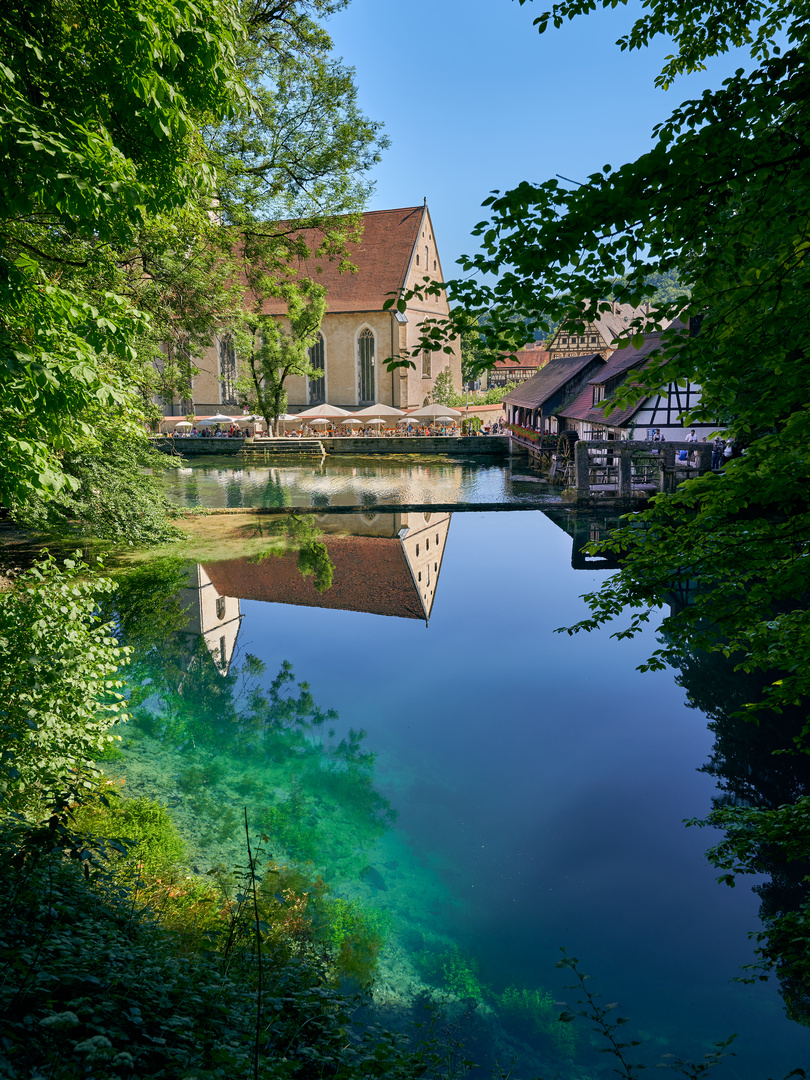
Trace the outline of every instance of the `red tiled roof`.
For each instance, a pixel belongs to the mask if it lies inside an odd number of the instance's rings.
[[[535,348],[530,345],[514,353],[515,359],[505,358],[495,362],[494,369],[517,371],[526,368],[537,369],[548,363],[550,356],[549,352],[541,348]]]
[[[315,589],[313,576],[303,578],[297,570],[297,555],[270,556],[257,563],[244,558],[205,564],[204,568],[220,595],[250,600],[362,612],[425,620],[426,613],[399,538],[380,537],[324,536],[323,540],[334,565],[332,588],[320,593]]]
[[[417,239],[425,206],[368,212],[361,215],[363,231],[361,241],[347,245],[347,257],[357,271],[340,273],[340,262],[321,258],[311,258],[300,262],[299,274],[325,285],[327,292],[327,310],[333,312],[381,311],[389,294],[401,288],[405,283],[410,262]],[[300,234],[311,248],[317,248],[324,237],[316,230],[303,230]],[[287,306],[283,300],[269,299],[264,308],[266,314],[284,314]]]
[[[574,400],[559,410],[560,415],[573,419],[614,426],[621,426],[627,423],[638,410],[649,395],[645,393],[633,404],[621,410],[617,410],[605,415],[599,407],[593,407],[593,385],[603,385],[626,372],[647,366],[654,351],[661,348],[662,334],[657,332],[645,335],[644,344],[637,350],[631,346],[615,351],[607,361],[605,365]],[[674,320],[669,329],[681,332],[687,328],[679,320]]]
[[[569,419],[574,419],[593,423],[597,425],[623,426],[638,410],[647,396],[646,394],[629,407],[623,410],[615,410],[606,416],[599,408],[593,406],[593,386],[589,384],[583,390],[571,403],[559,410],[559,415]]]

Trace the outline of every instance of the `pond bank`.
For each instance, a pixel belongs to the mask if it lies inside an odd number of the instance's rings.
[[[510,454],[510,437],[506,435],[483,436],[413,436],[391,437],[317,437],[327,455],[390,455],[394,454],[417,455],[455,455],[483,457],[492,456],[504,457]],[[153,447],[164,453],[178,453],[185,457],[216,455],[237,456],[244,447],[255,451],[266,448],[268,453],[273,453],[273,442],[281,444],[279,453],[288,454],[295,453],[297,438],[292,437],[281,440],[261,439],[201,437],[177,438],[162,437],[151,439]]]

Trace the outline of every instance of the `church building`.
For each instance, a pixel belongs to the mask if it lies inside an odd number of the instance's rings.
[[[327,306],[318,341],[310,351],[311,364],[321,373],[315,378],[292,377],[287,380],[288,411],[294,413],[324,402],[350,410],[378,402],[399,408],[418,407],[430,401],[436,377],[449,366],[455,388],[461,389],[461,344],[455,341],[452,353],[422,351],[413,368],[386,369],[385,361],[392,356],[403,356],[417,345],[424,319],[448,316],[449,308],[445,294],[409,301],[405,313],[384,309],[385,301],[428,278],[437,282],[444,279],[432,220],[426,201],[423,205],[393,210],[373,211],[362,214],[362,236],[358,242],[347,244],[348,260],[357,270],[340,273],[340,262],[312,257],[301,264],[297,272],[325,286]],[[198,369],[193,381],[193,402],[174,402],[171,412],[181,413],[238,415],[243,407],[236,386],[239,359],[228,336],[224,336],[193,361]],[[265,311],[283,319],[286,310],[282,301],[270,300]],[[315,234],[309,247],[316,250],[322,237]]]

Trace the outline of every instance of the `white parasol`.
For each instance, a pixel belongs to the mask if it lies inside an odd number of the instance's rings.
[[[362,417],[387,418],[399,417],[403,417],[403,410],[384,404],[376,403],[356,412],[355,416]]]
[[[333,405],[327,404],[322,404],[309,409],[297,414],[297,418],[306,420],[312,417],[316,417],[321,418],[326,417],[330,418],[345,417],[349,415],[348,411]]]
[[[232,423],[239,419],[244,419],[239,417],[228,416],[220,413],[212,416],[208,416],[197,420],[197,426],[205,426],[217,424]]]
[[[409,419],[425,418],[432,419],[438,417],[460,418],[462,413],[439,403],[432,403],[416,410],[409,414]]]

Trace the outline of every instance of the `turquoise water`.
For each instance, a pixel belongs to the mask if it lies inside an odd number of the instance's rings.
[[[271,855],[314,862],[336,894],[379,914],[387,937],[375,992],[381,1006],[405,1009],[420,990],[476,1001],[466,1025],[479,1059],[522,1057],[513,1076],[609,1076],[609,1059],[595,1056],[584,1024],[574,1047],[557,1038],[549,1024],[527,1024],[505,1004],[525,991],[551,1002],[576,1002],[555,964],[564,945],[594,979],[591,987],[632,1019],[622,1032],[644,1042],[632,1059],[654,1063],[667,1052],[699,1060],[720,1039],[739,1032],[735,1052],[712,1075],[747,1080],[780,1076],[810,1059],[810,1032],[787,1020],[775,984],[742,985],[731,981],[753,957],[748,932],[758,928],[758,899],[745,884],[733,890],[717,884],[703,852],[719,835],[682,824],[709,812],[718,780],[698,770],[711,755],[715,738],[670,671],[642,675],[634,669],[655,647],[654,629],[632,642],[615,642],[607,632],[572,638],[553,631],[585,615],[581,594],[598,586],[606,571],[572,568],[572,537],[543,512],[492,513],[322,516],[317,523],[335,567],[332,587],[320,593],[296,569],[295,558],[234,559],[193,568],[182,598],[192,616],[160,649],[166,688],[162,706],[153,657],[146,707],[175,719],[145,736],[142,728],[127,751],[130,790],[155,792],[173,807],[200,864],[239,860],[242,807],[268,835]],[[232,722],[233,707],[247,717],[251,679],[266,689],[286,661],[306,691],[284,682],[274,699],[272,747],[258,735],[258,721]],[[487,472],[468,481],[473,492],[507,482]],[[280,707],[292,692],[298,706]]]
[[[273,464],[251,464],[235,469],[233,457],[189,460],[185,466],[167,476],[166,482],[168,497],[178,505],[217,507],[262,506],[341,506],[414,503],[479,502],[509,502],[526,500],[557,501],[526,465],[511,466],[508,458],[484,465],[478,460],[441,459],[411,456],[397,460],[377,457],[342,457],[323,463],[298,459],[295,463]]]

